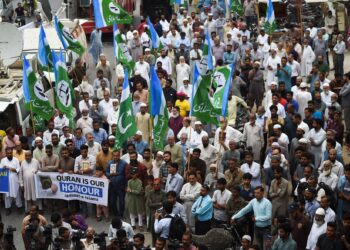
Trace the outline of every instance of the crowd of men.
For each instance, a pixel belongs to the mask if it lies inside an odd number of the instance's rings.
[[[98,249],[97,235],[93,227],[87,225],[85,218],[93,216],[100,223],[107,223],[109,249],[145,249],[145,231],[152,233],[152,246],[159,250],[175,240],[180,244],[174,249],[207,249],[205,244],[193,245],[192,234],[204,235],[214,228],[232,225],[243,250],[257,249],[296,250],[350,249],[350,72],[344,74],[344,56],[347,48],[343,35],[338,31],[335,17],[331,10],[325,14],[324,27],[315,27],[311,21],[302,33],[295,25],[283,30],[283,35],[276,37],[266,34],[262,28],[256,38],[250,36],[256,18],[254,0],[244,0],[244,16],[230,15],[226,10],[225,1],[203,0],[196,6],[198,13],[189,11],[192,7],[176,6],[170,20],[163,15],[153,21],[163,47],[160,53],[152,52],[145,19],[137,28],[131,26],[124,30],[124,37],[136,66],[129,80],[133,100],[132,107],[138,131],[119,149],[115,149],[118,112],[124,78],[123,67],[119,62],[114,69],[105,55],[92,52],[104,50],[96,29],[90,51],[96,65],[96,79],[88,79],[83,59],[77,59],[70,73],[75,92],[75,130],[61,111],[42,129],[27,128],[24,135],[17,135],[14,128],[8,128],[2,140],[0,168],[7,168],[10,172],[10,191],[3,198],[7,216],[11,214],[14,206],[23,207],[26,214],[21,227],[22,236],[27,250],[35,243],[38,249],[44,249],[51,241],[60,245],[61,249],[72,249],[78,245],[85,249]],[[235,71],[229,96],[227,117],[220,117],[218,127],[190,116],[194,64],[201,63],[205,33],[210,33],[215,68],[235,63]],[[85,202],[37,199],[33,176],[38,172],[54,172],[92,176],[109,180],[108,206],[94,205]],[[169,128],[164,139],[164,149],[157,151],[152,148],[152,122],[148,107],[148,89],[150,85],[150,65],[155,65],[163,90],[169,112]],[[48,223],[52,225],[52,237],[49,243],[45,237]],[[85,234],[82,240],[77,235],[80,229]],[[1,233],[0,242],[7,244]],[[115,73],[118,80],[112,80]]]

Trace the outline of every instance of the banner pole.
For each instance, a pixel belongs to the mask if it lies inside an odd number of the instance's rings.
[[[32,104],[30,100],[29,105],[30,109],[30,113],[32,124],[33,133],[35,134],[35,128],[34,117],[32,108]]]

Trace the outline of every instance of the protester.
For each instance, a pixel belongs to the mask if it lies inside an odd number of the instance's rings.
[[[170,1],[169,13],[155,9],[149,21],[134,14],[131,18],[137,26],[126,24],[132,11],[129,5],[99,9],[101,13],[94,13],[96,24],[105,24],[121,14],[123,25],[118,18],[113,44],[106,41],[104,28],[93,28],[88,46],[78,31],[80,26],[57,29],[58,35],[73,55],[73,64],[62,68],[48,55],[50,67],[56,72],[56,91],[45,99],[28,69],[23,70],[23,92],[30,115],[25,117],[22,109],[22,120],[12,119],[7,107],[1,115],[1,124],[12,124],[10,128],[0,127],[0,192],[5,193],[2,203],[8,216],[2,218],[6,225],[13,224],[12,203],[16,202],[19,216],[28,211],[24,226],[30,229],[29,218],[40,236],[45,219],[32,210],[38,210],[53,221],[53,239],[61,240],[60,247],[70,249],[76,242],[77,233],[70,233],[71,229],[87,231],[83,243],[88,250],[97,247],[103,223],[98,223],[101,219],[111,220],[109,249],[142,249],[149,244],[157,249],[163,249],[176,227],[168,216],[178,216],[191,233],[187,232],[177,239],[181,249],[193,249],[197,239],[193,234],[227,233],[225,229],[219,228],[233,220],[232,233],[238,232],[234,239],[242,239],[242,249],[349,249],[350,179],[350,101],[350,76],[346,46],[346,37],[337,19],[339,8],[332,10],[325,6],[325,18],[309,17],[315,20],[300,27],[291,23],[297,20],[294,9],[287,4],[274,12],[268,7],[269,17],[257,12],[255,0],[235,1],[227,8],[225,1],[200,0],[196,1]],[[17,16],[23,19],[26,9],[31,2],[16,10]],[[152,239],[140,233],[145,225],[152,235]],[[56,111],[48,118],[48,107],[54,103]],[[30,103],[27,99],[26,78],[30,89]],[[46,20],[41,18],[43,29],[47,29]],[[92,215],[97,218],[89,221],[83,218]],[[288,12],[281,23],[281,13]],[[324,28],[319,26],[319,21],[324,22]],[[76,49],[85,48],[84,54]],[[48,85],[43,82],[46,94]],[[21,209],[23,198],[25,210]],[[282,32],[277,36],[276,29]]]

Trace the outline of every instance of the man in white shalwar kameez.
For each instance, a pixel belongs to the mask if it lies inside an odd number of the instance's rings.
[[[11,206],[14,200],[16,201],[16,205],[18,208],[22,207],[22,201],[20,193],[20,188],[18,174],[20,171],[20,164],[18,159],[14,157],[13,156],[13,150],[12,148],[8,148],[4,151],[6,152],[6,157],[1,160],[0,165],[0,169],[8,169],[9,171],[9,193],[5,194],[4,195],[5,205],[6,211],[6,215],[9,215],[11,212]]]
[[[192,134],[191,135],[190,144],[192,149],[196,148],[200,145],[202,144],[202,137],[207,136],[208,136],[208,134],[207,132],[203,130],[203,126],[201,122],[200,121],[196,121],[195,124],[195,128]]]
[[[325,139],[326,141],[326,133],[323,129],[322,127],[323,121],[319,120],[314,120],[313,125],[314,128],[309,131],[309,140],[311,143],[311,151],[314,155],[315,159],[315,164],[313,165],[317,168],[320,166],[322,158],[322,144]]]
[[[220,123],[220,127],[217,128],[215,132],[214,143],[214,145],[220,152],[222,155],[229,147],[229,141],[233,140],[236,142],[241,142],[243,139],[243,134],[239,131],[229,126],[226,125],[228,125],[228,121],[224,118],[222,117],[221,116],[219,121]],[[223,130],[225,133],[225,139],[224,143],[226,147],[226,150],[224,147],[220,147],[220,135]]]
[[[299,112],[303,120],[305,118],[305,114],[304,111],[307,106],[308,108],[308,101],[312,100],[312,96],[310,92],[307,91],[307,83],[303,82],[299,85],[300,89],[295,96],[295,100],[296,100],[299,106]]]
[[[256,118],[255,114],[251,113],[249,116],[249,122],[245,123],[243,131],[243,140],[246,144],[247,147],[252,147],[252,151],[254,155],[254,161],[258,162],[259,164],[260,160],[260,155],[264,142],[263,132],[262,127],[258,126],[256,123]]]
[[[275,81],[276,77],[277,67],[278,64],[281,64],[281,58],[276,55],[276,51],[273,49],[271,49],[271,54],[266,61],[265,70],[267,71],[266,75],[265,90],[269,89],[267,88],[272,81]]]
[[[327,224],[325,221],[325,212],[323,208],[318,208],[316,211],[314,221],[308,237],[306,249],[313,250],[317,249],[316,248],[316,246],[319,236],[325,233],[326,233],[327,228]]]
[[[180,193],[180,198],[183,202],[183,207],[184,205],[186,215],[188,219],[188,226],[192,229],[190,230],[194,231],[195,224],[195,220],[193,215],[192,214],[192,206],[195,200],[199,197],[200,193],[200,190],[202,186],[201,184],[197,182],[197,180],[196,175],[191,173],[189,176],[188,181],[186,184],[184,184]]]
[[[113,124],[117,124],[118,120],[119,110],[119,101],[117,99],[113,99],[112,103],[113,107],[113,111],[108,113],[107,117],[107,121],[110,127],[110,131],[112,131],[111,127]]]
[[[135,72],[138,71],[140,72],[140,74],[147,82],[149,85],[150,79],[149,75],[150,69],[150,65],[145,61],[144,60],[144,55],[140,55],[139,58],[139,62],[138,60],[135,64],[135,69],[134,67]]]
[[[304,47],[301,60],[301,76],[304,77],[308,76],[312,69],[312,66],[314,61],[316,57],[311,46],[310,47],[309,42],[306,38],[303,43],[303,47]]]
[[[176,80],[177,86],[177,90],[180,91],[179,89],[183,86],[183,83],[184,79],[190,79],[191,69],[189,65],[185,62],[185,58],[182,56],[180,56],[179,59],[179,64],[176,65],[176,76],[177,82]]]
[[[19,175],[19,180],[21,188],[23,188],[24,192],[25,207],[25,211],[28,212],[31,206],[36,202],[37,198],[36,199],[35,178],[35,173],[39,170],[40,166],[40,162],[35,159],[33,159],[31,151],[26,151],[25,154],[25,159],[26,160],[22,161]],[[40,201],[39,205],[39,209],[41,209],[40,207],[41,203]]]

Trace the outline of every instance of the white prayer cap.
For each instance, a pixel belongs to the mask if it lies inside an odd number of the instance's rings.
[[[158,151],[157,154],[163,156],[164,153],[162,151]]]
[[[307,144],[308,142],[309,141],[305,138],[301,138],[301,140],[300,138],[298,142],[300,143]]]
[[[143,134],[139,129],[136,133],[136,135],[142,136]]]
[[[134,29],[133,34],[138,34],[138,32],[139,31],[135,30]]]
[[[44,140],[40,137],[36,137],[35,140],[36,141],[42,141]]]
[[[307,86],[307,83],[303,82],[300,84],[300,88],[307,88],[308,84]]]
[[[140,107],[147,107],[147,104],[142,102],[140,105]]]
[[[213,13],[208,13],[208,16],[213,16]]]
[[[325,83],[321,86],[324,88],[325,87],[329,87],[330,86],[329,83]]]
[[[193,124],[197,125],[201,125],[203,124],[199,121],[197,121]]]
[[[107,138],[110,139],[115,139],[115,136],[113,135],[111,135]]]
[[[183,80],[184,81],[189,81],[188,77],[184,77]]]
[[[119,100],[118,99],[114,99],[113,98],[112,103],[118,103],[119,105]]]
[[[217,168],[217,164],[210,164],[209,168]]]
[[[297,128],[298,129],[300,129],[304,131],[304,134],[306,132],[305,127],[299,125]]]
[[[274,85],[277,86],[278,84],[274,81],[273,80],[270,84],[270,85]]]
[[[151,49],[147,48],[146,47],[145,52],[150,52],[150,50]]]
[[[273,127],[273,129],[281,129],[281,125],[279,124],[275,124]]]
[[[280,147],[280,146],[278,142],[274,142],[270,145],[273,147],[281,148]]]
[[[325,210],[322,208],[318,208],[315,213],[315,214],[325,216]]]
[[[242,238],[242,240],[247,240],[247,241],[251,242],[251,236],[247,235],[244,235]]]
[[[135,73],[135,75],[140,75],[141,74],[140,71],[136,70]]]

